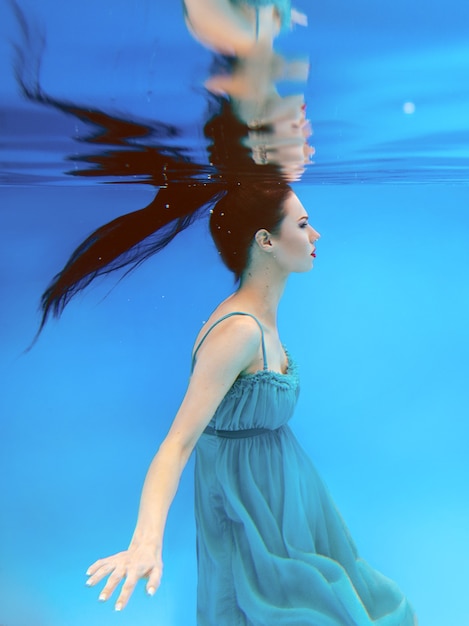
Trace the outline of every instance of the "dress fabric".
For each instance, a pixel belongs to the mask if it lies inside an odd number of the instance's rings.
[[[258,12],[261,7],[274,6],[279,16],[281,27],[284,31],[290,26],[291,18],[291,0],[231,0],[232,4],[240,6],[244,4],[255,8],[257,13],[257,20],[259,19]]]
[[[259,325],[264,357],[264,369],[252,374],[240,375],[221,402],[205,433],[201,436],[196,447],[195,484],[195,507],[197,534],[198,577],[197,624],[202,626],[413,626],[417,622],[410,604],[395,583],[372,568],[359,556],[348,530],[312,463],[287,425],[294,411],[299,391],[299,380],[296,365],[289,356],[286,374],[268,371],[262,327],[255,317]],[[233,312],[217,321],[215,325],[232,315],[250,315],[242,312]],[[212,326],[199,344],[194,355],[210,331]]]

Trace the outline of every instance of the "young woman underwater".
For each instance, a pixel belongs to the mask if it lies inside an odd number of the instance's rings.
[[[312,464],[287,424],[293,414],[300,387],[295,363],[282,346],[277,325],[277,311],[289,274],[309,271],[313,266],[319,233],[310,225],[307,212],[287,183],[243,183],[230,186],[222,196],[218,194],[210,212],[210,229],[221,258],[239,281],[239,288],[216,308],[196,339],[192,354],[192,371],[187,391],[168,433],[150,465],[143,487],[137,523],[127,550],[101,559],[89,567],[87,585],[92,586],[107,578],[99,599],[109,601],[120,582],[124,582],[115,602],[116,610],[124,609],[139,579],[147,579],[146,590],[152,596],[158,588],[162,574],[163,536],[167,515],[188,458],[195,449],[195,509],[197,532],[198,576],[197,625],[202,626],[268,625],[303,626],[411,626],[417,623],[412,608],[395,583],[381,575],[360,558],[347,529]],[[61,299],[70,286],[48,291],[50,306]],[[83,270],[72,280],[83,280]],[[78,260],[75,254],[66,268]]]
[[[127,550],[98,560],[89,567],[87,584],[91,587],[106,579],[99,598],[105,601],[115,597],[115,609],[124,609],[140,579],[146,579],[146,591],[153,596],[161,582],[163,537],[168,512],[188,458],[195,449],[195,509],[197,533],[198,577],[197,625],[202,626],[413,626],[417,622],[411,607],[397,586],[362,560],[324,485],[287,424],[294,411],[299,391],[299,379],[295,363],[282,346],[277,325],[277,311],[289,274],[312,270],[318,234],[310,224],[307,212],[288,184],[279,181],[278,167],[262,164],[262,176],[270,181],[253,183],[256,168],[240,135],[248,130],[224,101],[219,117],[206,124],[206,136],[212,138],[210,160],[221,172],[211,184],[201,183],[204,166],[190,163],[185,152],[145,144],[146,135],[155,143],[154,125],[120,124],[100,112],[55,101],[42,92],[39,84],[21,83],[26,97],[95,123],[97,130],[88,141],[107,145],[105,152],[81,158],[95,167],[73,175],[131,176],[160,188],[149,206],[121,216],[99,228],[80,245],[43,295],[43,326],[50,313],[59,315],[71,298],[98,277],[118,269],[135,267],[163,248],[201,212],[210,209],[210,229],[221,258],[239,281],[239,288],[215,309],[195,340],[192,353],[192,371],[187,391],[168,433],[152,461],[144,483],[136,526]],[[259,25],[266,10],[255,11]],[[305,162],[301,139],[299,164]]]

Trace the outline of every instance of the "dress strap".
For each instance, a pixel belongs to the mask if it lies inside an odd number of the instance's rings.
[[[198,344],[193,354],[191,371],[193,370],[196,358],[197,353],[210,332],[213,328],[226,319],[232,316],[237,315],[247,316],[253,318],[259,326],[261,333],[261,337],[263,360],[263,364],[264,370],[268,369],[264,336],[264,332],[261,324],[257,318],[253,315],[249,313],[243,312],[230,312],[219,319],[207,330]]]

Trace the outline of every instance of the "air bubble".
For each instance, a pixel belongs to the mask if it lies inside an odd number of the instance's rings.
[[[404,113],[409,115],[414,113],[416,108],[414,103],[409,101],[404,103],[403,108]]]

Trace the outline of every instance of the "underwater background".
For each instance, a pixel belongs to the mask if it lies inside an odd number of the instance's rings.
[[[0,386],[0,626],[183,626],[195,625],[196,568],[192,465],[187,466],[166,527],[163,584],[154,598],[147,598],[141,584],[121,615],[97,601],[97,590],[85,588],[85,570],[95,559],[125,548],[132,533],[144,474],[180,403],[187,383],[193,338],[218,302],[233,290],[232,276],[221,266],[203,218],[179,235],[172,244],[121,281],[111,275],[72,301],[59,322],[50,322],[34,347],[25,353],[39,326],[39,297],[75,247],[97,226],[150,203],[156,191],[144,176],[85,179],[70,174],[90,151],[86,121],[22,97],[12,67],[20,49],[45,92],[57,99],[139,121],[154,120],[179,129],[173,140],[197,160],[206,150],[202,129],[207,112],[207,93],[202,87],[214,55],[191,38],[184,24],[181,4],[130,0],[20,3],[32,26],[26,39],[12,4],[0,0],[1,185],[0,190]],[[278,44],[281,50],[306,50],[311,64],[305,95],[313,132],[314,160],[295,187],[321,237],[313,273],[291,277],[281,308],[280,328],[283,341],[300,365],[302,389],[292,427],[324,478],[364,558],[399,584],[418,612],[421,626],[468,626],[469,530],[468,490],[469,320],[469,112],[469,6],[461,1],[376,4],[370,0],[302,2],[297,7],[309,15],[309,27],[281,35]]]

